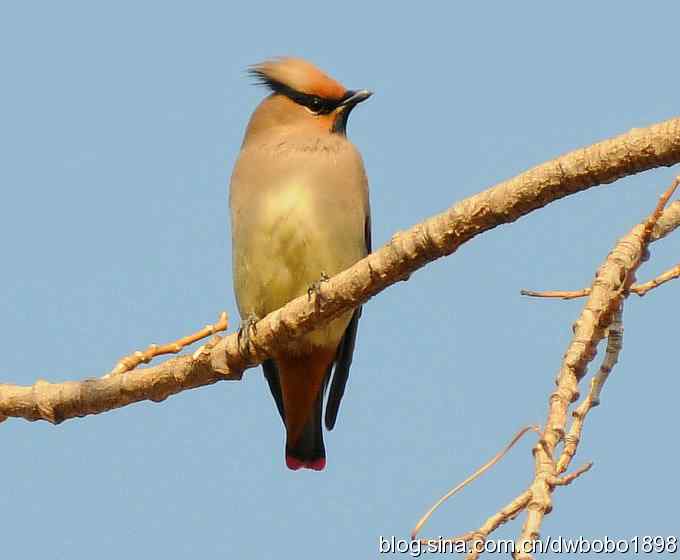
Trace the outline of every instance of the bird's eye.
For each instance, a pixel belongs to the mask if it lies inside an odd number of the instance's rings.
[[[318,97],[315,96],[310,99],[308,107],[312,112],[316,113],[320,112],[323,108],[323,101]]]

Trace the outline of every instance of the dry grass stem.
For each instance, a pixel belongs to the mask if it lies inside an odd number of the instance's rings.
[[[423,526],[431,516],[443,503],[461,490],[470,483],[476,479],[502,459],[527,432],[532,431],[536,433],[540,433],[540,427],[531,425],[524,427],[517,432],[506,446],[500,451],[495,456],[460,483],[450,490],[435,502],[433,506],[425,513],[417,523],[411,533],[411,540],[416,539],[418,533]],[[455,540],[461,540],[460,537]],[[425,541],[428,539],[421,539]]]

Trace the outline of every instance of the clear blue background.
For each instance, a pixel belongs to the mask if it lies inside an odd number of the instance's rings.
[[[189,333],[226,311],[238,322],[231,284],[227,184],[249,114],[265,93],[247,80],[244,68],[269,56],[291,54],[311,59],[349,87],[373,89],[377,94],[353,113],[348,133],[363,153],[371,184],[375,248],[403,229],[486,187],[560,154],[619,133],[679,115],[678,3],[651,2],[633,9],[613,2],[540,5],[494,2],[398,5],[345,1],[335,3],[17,2],[0,7],[0,204],[2,381],[29,385],[39,377],[55,381],[102,375],[125,353]],[[159,405],[147,402],[57,426],[12,419],[0,425],[2,554],[8,558],[369,558],[377,555],[379,535],[403,537],[437,497],[488,459],[525,423],[543,423],[554,376],[583,302],[539,301],[519,297],[519,289],[570,289],[585,286],[617,239],[645,216],[680,168],[657,170],[579,194],[484,235],[375,298],[365,307],[356,357],[337,428],[327,436],[328,466],[324,473],[288,471],[284,466],[282,425],[259,370],[249,370],[241,383],[231,382],[182,393]],[[626,306],[624,352],[598,407],[590,416],[575,464],[595,460],[594,469],[568,489],[559,489],[542,534],[620,538],[678,533],[677,285],[668,285]],[[524,440],[505,461],[434,515],[424,534],[451,535],[474,528],[526,487],[532,475],[531,438]],[[652,247],[652,259],[639,273],[645,280],[678,262],[676,235]],[[497,533],[510,538],[518,533],[522,518]]]

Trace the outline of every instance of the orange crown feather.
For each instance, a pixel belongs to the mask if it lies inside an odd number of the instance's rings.
[[[254,65],[248,71],[256,77],[261,84],[265,85],[275,92],[280,92],[284,89],[289,89],[300,93],[319,96],[324,99],[335,100],[341,99],[347,91],[345,87],[312,64],[300,58],[286,57],[280,57]]]

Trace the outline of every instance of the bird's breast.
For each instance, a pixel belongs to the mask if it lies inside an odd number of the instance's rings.
[[[231,186],[233,257],[235,290],[242,317],[254,314],[261,317],[306,293],[312,284],[319,281],[323,273],[333,275],[350,266],[365,255],[364,223],[368,211],[365,178],[362,169],[346,167],[344,175],[333,160],[322,166],[313,160],[304,165],[286,166],[276,161],[256,172],[255,161],[238,162]],[[338,343],[350,315],[307,337],[315,344]]]

